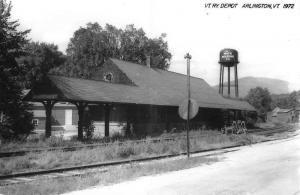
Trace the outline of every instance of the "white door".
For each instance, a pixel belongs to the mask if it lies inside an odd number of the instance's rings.
[[[68,110],[65,110],[65,125],[72,125],[72,109]]]

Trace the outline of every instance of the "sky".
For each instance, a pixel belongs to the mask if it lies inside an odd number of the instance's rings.
[[[188,52],[192,55],[191,64],[191,75],[205,79],[211,85],[218,85],[220,66],[218,62],[218,56],[221,49],[226,48],[232,48],[238,50],[240,63],[238,64],[239,78],[247,76],[275,78],[288,81],[290,90],[300,90],[300,71],[298,54],[300,56],[300,1],[293,0],[180,0],[91,0],[11,0],[13,6],[12,17],[19,20],[22,29],[31,29],[30,38],[34,41],[42,41],[57,44],[60,50],[64,52],[70,39],[79,27],[83,27],[89,22],[97,22],[103,26],[107,23],[123,29],[128,24],[133,24],[137,27],[143,28],[147,35],[152,38],[157,37],[162,33],[166,33],[169,50],[172,55],[171,65],[169,70],[186,74],[186,62],[183,56]],[[242,8],[243,3],[281,4],[278,9],[258,9]],[[235,8],[205,8],[206,3],[226,3],[239,3]],[[295,4],[293,9],[282,9],[284,3]]]

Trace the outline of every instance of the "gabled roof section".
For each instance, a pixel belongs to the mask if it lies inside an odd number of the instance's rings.
[[[133,82],[124,72],[120,70],[118,66],[110,60],[107,60],[103,65],[96,67],[91,67],[90,70],[91,71],[88,79],[93,80],[109,82],[103,78],[106,76],[104,75],[108,74],[112,74],[112,80],[110,81],[111,83],[124,84],[135,86],[137,86]]]
[[[138,87],[145,91],[149,90],[162,95],[174,100],[174,104],[178,105],[178,100],[183,100],[186,96],[186,75],[159,69],[150,68],[146,66],[141,65],[116,59],[110,59],[138,86]],[[243,110],[255,110],[250,104],[244,101],[237,100],[224,98],[220,95],[210,86],[201,78],[191,77],[191,98],[195,99],[199,103],[200,107],[206,107],[227,108]]]
[[[171,106],[179,106],[186,97],[186,76],[182,74],[156,69],[149,68],[141,65],[114,59],[109,59],[125,74],[133,81],[135,85],[128,85],[112,83],[101,81],[73,78],[58,76],[48,76],[47,82],[38,88],[34,88],[23,98],[28,101],[40,101],[48,98],[49,99],[61,101],[83,101],[93,103],[113,103],[136,104],[152,105]],[[255,110],[251,105],[244,101],[226,99],[221,96],[202,79],[193,77],[191,77],[191,97],[197,101],[200,107],[207,108],[233,109],[255,111]]]
[[[60,90],[52,80],[51,77],[45,76],[40,82],[35,84],[32,89],[28,92],[27,93],[23,98],[24,101],[35,101],[54,100],[60,100],[65,99],[65,94],[60,91]]]

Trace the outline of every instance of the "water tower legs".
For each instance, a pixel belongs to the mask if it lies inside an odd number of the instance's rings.
[[[238,88],[239,90],[238,85],[238,76],[237,67],[237,63],[234,67],[235,75],[235,96],[238,97],[239,97],[239,91]]]
[[[222,78],[221,89],[221,93],[223,96],[224,90],[224,66],[220,66],[222,67]]]
[[[222,71],[222,67],[220,65],[220,69],[219,82],[219,95],[221,92],[221,79]]]
[[[227,96],[230,96],[231,94],[231,67],[233,66],[225,66],[221,64],[220,65],[220,70],[219,87],[219,93],[222,95],[224,95],[224,76],[225,72],[224,71],[225,67],[227,67]],[[235,64],[234,66],[233,64],[234,72],[234,80],[233,85],[234,89],[235,97],[239,97],[238,82],[237,64]]]
[[[228,65],[228,80],[227,84],[228,92],[228,96],[230,96],[230,87],[231,89],[230,80],[230,68]]]

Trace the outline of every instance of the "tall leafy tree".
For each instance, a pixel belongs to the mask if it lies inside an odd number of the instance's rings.
[[[24,80],[25,82],[23,83],[25,88],[31,88],[33,84],[37,81],[38,81],[52,69],[58,67],[64,63],[66,58],[63,53],[59,51],[57,45],[41,42],[31,42],[27,44],[26,43],[24,50],[25,50],[27,55],[23,56],[22,57],[18,59],[18,63],[22,65],[25,69]]]
[[[26,112],[27,105],[21,101],[22,95],[22,89],[20,85],[21,80],[21,76],[24,70],[22,66],[17,63],[16,58],[18,58],[24,54],[23,47],[27,42],[27,38],[26,37],[30,30],[20,31],[17,29],[19,25],[18,21],[13,21],[10,19],[11,15],[10,13],[12,6],[4,0],[0,0],[0,112],[1,116],[0,121],[0,136],[3,138],[15,138],[21,135],[28,134],[32,130],[31,117],[31,113]]]
[[[68,58],[67,63],[53,72],[62,73],[71,76],[76,76],[88,78],[90,73],[94,70],[92,67],[101,66],[107,58],[111,57],[127,61],[135,62],[141,64],[145,64],[147,55],[151,55],[151,65],[153,68],[168,69],[170,60],[172,56],[168,50],[168,44],[165,40],[167,34],[163,34],[157,38],[148,38],[142,28],[137,29],[134,25],[127,25],[125,29],[119,29],[112,25],[107,24],[103,29],[98,23],[88,23],[86,27],[82,27],[75,32],[69,43],[66,51]]]
[[[127,25],[124,31],[122,31],[121,38],[120,51],[120,55],[121,59],[139,63],[143,63],[144,62],[146,58],[145,54],[150,52],[149,50],[148,37],[146,37],[145,33],[142,28],[138,29],[137,29],[132,25]]]
[[[265,119],[267,112],[271,110],[271,106],[272,100],[270,93],[267,88],[255,87],[257,88],[250,89],[250,90],[245,98],[252,106],[258,110],[258,115]]]
[[[168,36],[164,33],[162,34],[161,34],[159,38],[149,39],[147,45],[147,50],[151,55],[151,60],[155,67],[161,69],[168,69],[170,64],[169,61],[170,60],[172,56],[171,55],[168,51],[168,45],[166,41],[163,40]]]
[[[67,75],[83,77],[89,77],[90,67],[100,66],[104,61],[107,54],[108,42],[102,28],[99,24],[95,23],[89,23],[86,28],[80,28],[79,30],[75,31],[74,35],[71,39],[66,52],[67,52],[68,60],[65,67],[59,68],[58,72],[62,72]]]

